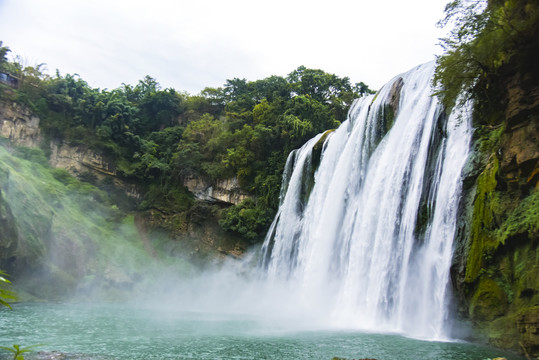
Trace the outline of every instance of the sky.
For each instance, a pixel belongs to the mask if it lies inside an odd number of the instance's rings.
[[[156,79],[163,88],[171,87],[195,95],[206,87],[222,87],[227,79],[242,78],[253,81],[274,75],[285,76],[301,65],[349,78],[353,83],[364,82],[372,89],[378,89],[393,77],[419,64],[433,60],[442,52],[439,41],[446,31],[435,26],[443,16],[443,9],[448,0],[274,0],[270,1],[246,0],[18,0],[0,0],[0,40],[13,51],[11,55],[19,55],[24,65],[34,66],[45,62],[48,74],[77,74],[92,87],[113,89],[125,84],[136,84],[147,75]]]

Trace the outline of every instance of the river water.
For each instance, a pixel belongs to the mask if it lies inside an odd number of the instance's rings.
[[[318,329],[274,319],[249,315],[187,312],[128,305],[48,304],[16,304],[13,310],[0,310],[0,345],[9,347],[13,344],[24,346],[40,344],[26,359],[49,359],[53,358],[85,360],[96,359],[236,359],[331,359],[336,356],[351,359],[367,358],[404,360],[409,359],[479,360],[503,356],[510,360],[520,358],[486,346],[461,342],[438,342],[417,340],[394,334],[378,334],[354,331]],[[7,352],[0,352],[0,359],[10,359]]]

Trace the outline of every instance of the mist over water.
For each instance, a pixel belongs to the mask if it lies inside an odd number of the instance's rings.
[[[432,93],[430,85],[434,64],[428,63],[396,77],[375,95],[358,99],[351,109],[348,120],[333,132],[318,135],[290,155],[284,173],[280,207],[263,245],[247,254],[243,260],[230,259],[201,270],[182,261],[168,262],[147,255],[130,221],[120,228],[126,234],[117,239],[110,238],[112,231],[101,231],[108,258],[96,253],[96,275],[84,277],[71,303],[59,304],[14,304],[14,311],[4,311],[0,317],[1,344],[47,344],[37,350],[61,352],[76,360],[115,359],[330,359],[334,357],[393,359],[477,359],[505,355],[499,351],[478,345],[449,341],[449,270],[461,182],[460,173],[467,156],[470,138],[469,117],[465,108],[447,116]],[[402,85],[395,119],[388,106],[400,81]],[[129,278],[128,286],[120,289],[124,276]],[[45,359],[40,354],[31,354],[28,359]]]
[[[459,109],[446,116],[436,97],[432,96],[431,80],[435,63],[427,63],[393,79],[375,95],[358,99],[351,109],[348,120],[326,138],[319,134],[289,156],[283,179],[281,205],[263,245],[240,262],[232,261],[187,279],[170,278],[156,281],[145,302],[172,311],[190,311],[202,313],[248,315],[281,329],[343,329],[390,333],[431,340],[450,340],[449,314],[450,296],[449,271],[461,183],[460,173],[468,155],[470,136],[469,114],[467,109]],[[394,120],[388,117],[388,106],[399,82],[402,86]],[[324,141],[319,166],[312,150]]]

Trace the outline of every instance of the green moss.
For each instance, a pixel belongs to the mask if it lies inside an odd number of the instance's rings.
[[[527,306],[522,306],[517,310],[507,315],[484,324],[483,330],[488,333],[489,341],[493,346],[521,351],[523,346],[527,349],[528,353],[534,358],[539,355],[539,350],[537,344],[536,326],[539,321],[539,305]]]
[[[520,202],[516,208],[512,211],[496,233],[499,242],[504,244],[508,239],[515,238],[521,235],[530,239],[539,237],[539,191],[535,190],[532,194]]]
[[[478,128],[478,133],[480,138],[478,139],[479,145],[479,151],[482,153],[494,153],[499,147],[502,136],[505,132],[505,125],[502,125],[494,129],[484,126]]]
[[[519,333],[517,325],[517,315],[506,316],[500,317],[490,322],[486,323],[486,329],[489,337],[489,341],[492,345],[503,348],[519,348],[518,341],[519,337]]]
[[[335,129],[331,129],[324,132],[324,133],[313,147],[312,152],[312,167],[314,172],[317,170],[321,160],[321,156],[324,144],[326,141],[329,135],[335,131]]]
[[[377,91],[374,96],[372,102],[371,100],[371,105],[375,102],[380,93],[380,91]]]
[[[484,257],[490,255],[495,248],[496,244],[495,238],[492,232],[494,217],[493,207],[496,205],[497,199],[495,192],[494,193],[497,184],[496,175],[499,170],[499,162],[496,156],[492,155],[485,169],[478,177],[476,195],[473,204],[473,211],[471,225],[470,242],[470,246],[467,258],[467,263],[465,279],[466,282],[473,282],[480,274],[481,269],[484,263]]]
[[[15,156],[37,163],[41,165],[48,165],[48,160],[43,150],[37,148],[17,147],[14,152]]]
[[[470,304],[469,312],[472,319],[478,321],[492,320],[499,316],[503,315],[505,313],[508,304],[507,295],[499,285],[493,280],[487,277],[482,277]]]
[[[388,104],[384,104],[383,111],[383,128],[382,130],[385,135],[392,127],[394,123],[395,119],[395,110],[392,105]]]
[[[539,299],[539,265],[535,264],[536,265],[527,266],[523,269],[517,273],[517,283],[516,281],[518,295],[519,299],[524,300],[528,300],[532,302],[537,302]]]

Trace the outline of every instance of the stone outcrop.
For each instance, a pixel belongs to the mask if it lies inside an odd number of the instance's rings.
[[[464,175],[463,196],[459,213],[456,247],[452,269],[452,278],[459,304],[459,311],[463,318],[470,319],[475,328],[486,337],[492,345],[527,353],[533,357],[539,356],[539,250],[539,86],[526,81],[526,76],[515,74],[507,78],[503,118],[497,125],[489,118],[476,131],[471,155]]]
[[[539,179],[539,86],[530,82],[529,75],[522,75],[518,73],[511,77],[507,84],[507,95],[508,99],[505,114],[506,129],[502,143],[500,159],[501,172],[509,186],[515,185],[519,187],[523,185],[524,189],[536,187]]]
[[[53,167],[65,169],[75,177],[80,177],[89,173],[98,180],[111,179],[115,187],[122,190],[129,198],[140,200],[142,196],[135,185],[128,183],[117,177],[116,169],[113,163],[100,154],[84,146],[73,146],[64,142],[52,141],[50,144],[51,152],[49,162]]]
[[[191,177],[186,179],[183,184],[188,188],[188,190],[193,193],[198,200],[210,202],[222,202],[237,205],[250,196],[250,195],[244,192],[240,187],[237,178],[218,180],[213,183],[200,178]]]
[[[101,179],[107,176],[116,176],[115,170],[111,163],[105,160],[104,157],[87,148],[78,146],[73,146],[60,142],[51,142],[50,147],[51,147],[50,164],[56,168],[63,168],[70,172],[73,176],[78,176],[91,171],[97,178]]]
[[[0,135],[7,138],[18,146],[35,147],[39,146],[41,139],[39,125],[40,119],[25,107],[17,104],[13,102],[8,104],[1,102],[0,105]]]
[[[401,91],[404,84],[404,81],[402,77],[399,77],[392,85],[389,96],[389,102],[388,104],[391,108],[394,115],[398,113],[399,108]]]
[[[378,145],[383,138],[390,130],[394,124],[399,108],[402,86],[403,88],[404,82],[403,77],[399,77],[394,79],[392,84],[386,101],[382,105],[380,111],[376,111],[377,120],[375,128],[368,131],[372,132],[369,136],[373,149]],[[380,93],[379,91],[373,98],[371,105],[377,100]]]

